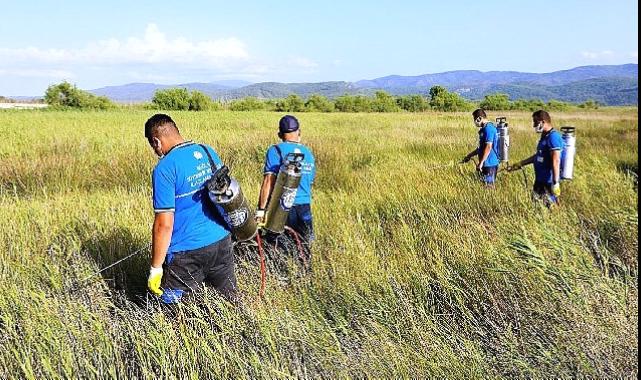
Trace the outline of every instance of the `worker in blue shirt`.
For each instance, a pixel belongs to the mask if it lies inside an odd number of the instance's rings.
[[[301,167],[301,181],[296,193],[293,205],[289,211],[287,225],[295,231],[302,237],[304,242],[309,243],[314,240],[314,232],[311,208],[312,194],[312,187],[316,174],[315,157],[309,148],[301,143],[301,134],[299,121],[294,116],[286,115],[280,119],[278,135],[281,142],[270,147],[267,152],[263,171],[264,175],[260,193],[256,217],[259,224],[264,220],[266,207],[275,184],[280,168],[289,153],[302,153],[304,156]]]
[[[533,126],[536,132],[541,134],[536,153],[530,157],[511,166],[508,170],[512,171],[520,169],[525,165],[534,164],[535,180],[533,192],[537,199],[542,199],[549,207],[553,204],[558,204],[561,193],[560,180],[561,155],[564,145],[561,133],[554,129],[549,113],[543,110],[540,110],[533,113],[532,117],[533,121]]]
[[[160,158],[152,173],[154,220],[152,232],[152,250],[151,265],[148,281],[148,289],[165,303],[176,303],[185,295],[192,294],[202,288],[204,283],[212,286],[228,300],[235,300],[236,286],[235,267],[230,233],[224,219],[209,201],[204,184],[213,175],[207,152],[217,166],[223,166],[220,158],[211,147],[184,140],[171,116],[157,113],[145,122],[145,136],[150,146]]]
[[[482,109],[476,109],[472,114],[474,123],[479,129],[479,143],[478,147],[465,156],[462,161],[464,163],[469,162],[473,156],[478,156],[477,170],[481,175],[482,181],[488,186],[493,186],[495,183],[499,165],[499,153],[498,132],[494,124],[487,120],[486,112]]]

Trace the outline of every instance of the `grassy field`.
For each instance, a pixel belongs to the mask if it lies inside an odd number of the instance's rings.
[[[557,125],[574,125],[579,129],[575,180],[563,183],[563,205],[552,212],[530,200],[533,169],[511,174],[501,173],[495,192],[482,189],[471,165],[442,167],[459,159],[476,145],[477,134],[468,114],[300,114],[304,140],[315,151],[319,171],[314,204],[317,241],[313,249],[314,275],[285,284],[269,275],[265,299],[258,300],[259,272],[256,266],[243,264],[238,279],[245,300],[240,307],[229,306],[207,293],[202,306],[187,305],[168,315],[144,300],[149,254],[138,256],[75,291],[73,285],[94,271],[148,244],[152,219],[150,172],[156,160],[142,133],[150,111],[70,112],[10,110],[0,111],[0,219],[0,378],[252,378],[437,377],[460,378],[525,377],[636,377],[638,372],[638,218],[637,191],[638,121],[636,108],[552,115]],[[173,112],[184,136],[214,146],[239,180],[252,203],[257,199],[264,153],[275,140],[279,114],[264,112]],[[512,130],[512,157],[519,160],[533,153],[537,139],[527,113],[507,113]]]

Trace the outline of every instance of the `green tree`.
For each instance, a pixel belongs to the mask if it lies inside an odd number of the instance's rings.
[[[528,111],[533,112],[540,109],[545,109],[546,105],[542,100],[538,99],[518,99],[512,103],[512,109],[517,110]]]
[[[413,112],[421,112],[425,111],[429,109],[429,104],[427,100],[423,96],[419,95],[409,95],[405,96],[401,96],[396,99],[398,106],[402,109],[406,111]]]
[[[327,98],[321,95],[313,94],[309,98],[305,103],[305,109],[310,112],[330,112],[334,111],[334,103]]]
[[[261,110],[265,109],[265,104],[255,97],[244,97],[246,98],[239,99],[231,102],[229,109],[233,111],[248,111]]]
[[[395,98],[386,92],[384,91],[376,91],[374,97],[371,102],[371,110],[374,112],[396,112],[401,111],[397,104]]]
[[[335,101],[335,106],[338,111],[343,112],[371,112],[371,99],[367,97],[360,95],[353,96],[351,95],[344,95],[339,97]]]
[[[220,108],[219,103],[215,102],[207,95],[199,91],[192,91],[190,95],[189,110],[197,111],[216,110]]]
[[[61,83],[49,86],[45,92],[44,100],[51,108],[66,108],[89,109],[102,109],[100,110],[115,108],[115,105],[108,98],[101,96],[97,96],[85,91],[79,89],[75,86],[65,81]]]
[[[152,99],[153,108],[164,110],[189,110],[190,108],[191,97],[187,89],[183,88],[172,88],[168,89],[157,90]]]
[[[487,94],[484,98],[480,103],[479,107],[485,110],[509,110],[512,106],[508,95],[503,93],[497,93],[493,94]]]
[[[570,109],[571,108],[571,104],[553,99],[550,99],[544,108],[549,111],[566,111]]]
[[[276,101],[276,111],[283,112],[300,112],[305,111],[305,103],[301,97],[295,94],[292,94],[283,99]]]
[[[430,107],[435,110],[448,112],[461,111],[467,111],[474,107],[469,103],[456,93],[450,92],[442,86],[435,86],[430,89]]]
[[[594,110],[599,108],[600,106],[599,102],[592,99],[589,99],[584,102],[578,105],[579,108],[586,109]]]

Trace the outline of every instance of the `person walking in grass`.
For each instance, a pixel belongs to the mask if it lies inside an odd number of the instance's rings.
[[[561,193],[560,180],[561,155],[564,144],[561,133],[554,129],[550,114],[543,110],[538,110],[532,114],[533,126],[536,132],[541,134],[537,147],[536,153],[530,157],[515,164],[508,168],[508,172],[518,170],[527,165],[534,164],[535,178],[533,190],[534,197],[541,200],[549,207],[553,204],[558,204]]]
[[[478,162],[476,168],[481,175],[482,180],[486,186],[491,187],[495,185],[499,164],[499,151],[498,134],[496,126],[491,122],[487,120],[486,112],[482,109],[476,109],[472,114],[474,123],[479,129],[479,143],[478,147],[465,156],[462,161],[464,163],[469,162],[474,156],[478,156]]]
[[[308,245],[315,239],[311,207],[312,195],[312,187],[316,173],[315,159],[311,150],[301,143],[301,134],[299,121],[293,116],[287,115],[280,118],[278,136],[281,142],[270,147],[267,152],[263,171],[264,175],[259,197],[256,218],[259,223],[264,222],[266,208],[277,178],[280,168],[289,153],[303,153],[304,157],[301,167],[301,180],[292,206],[289,212],[286,225],[292,229],[301,236],[303,241]]]
[[[145,136],[150,146],[160,158],[152,173],[153,205],[155,214],[152,232],[152,250],[151,265],[148,281],[148,287],[151,292],[160,297],[162,302],[170,304],[178,302],[185,296],[194,294],[203,288],[203,283],[211,286],[229,300],[234,300],[236,293],[235,267],[230,233],[223,218],[209,202],[204,183],[213,175],[209,158],[219,167],[222,165],[220,158],[211,147],[184,140],[171,116],[163,114],[155,114],[145,122]]]

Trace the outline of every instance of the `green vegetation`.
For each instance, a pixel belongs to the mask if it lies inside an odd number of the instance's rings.
[[[0,378],[355,378],[635,377],[638,371],[638,215],[636,178],[638,167],[638,121],[636,108],[553,114],[556,125],[576,125],[579,145],[574,181],[563,183],[563,206],[552,212],[530,201],[531,167],[523,173],[500,173],[496,191],[483,191],[471,164],[442,168],[443,163],[456,163],[478,139],[468,113],[299,114],[306,141],[316,153],[319,172],[315,187],[314,211],[318,238],[313,248],[313,277],[295,278],[286,286],[269,273],[265,300],[258,301],[259,268],[251,262],[239,262],[239,283],[244,305],[232,308],[208,293],[201,306],[183,305],[171,314],[143,301],[149,254],[144,254],[100,275],[86,287],[71,291],[74,284],[95,271],[148,244],[152,217],[150,173],[156,160],[141,132],[150,111],[68,112],[0,111],[0,130],[6,141],[0,148],[0,215],[6,223],[0,234]],[[276,141],[275,130],[280,115],[268,112],[182,112],[172,113],[187,138],[212,144],[231,168],[250,200],[257,198],[265,149]],[[537,137],[531,130],[528,112],[507,112],[512,138],[512,157],[521,158],[533,153]]]
[[[190,92],[184,88],[171,88],[156,91],[152,100],[152,108],[160,110],[165,110],[169,111],[174,110],[183,110],[200,111],[215,110],[221,107],[210,98],[210,97],[203,93],[195,90]]]
[[[53,109],[86,109],[103,110],[112,109],[116,107],[108,98],[100,96],[96,96],[90,93],[77,88],[76,86],[65,81],[59,84],[52,85],[47,88],[44,98],[45,102]]]

